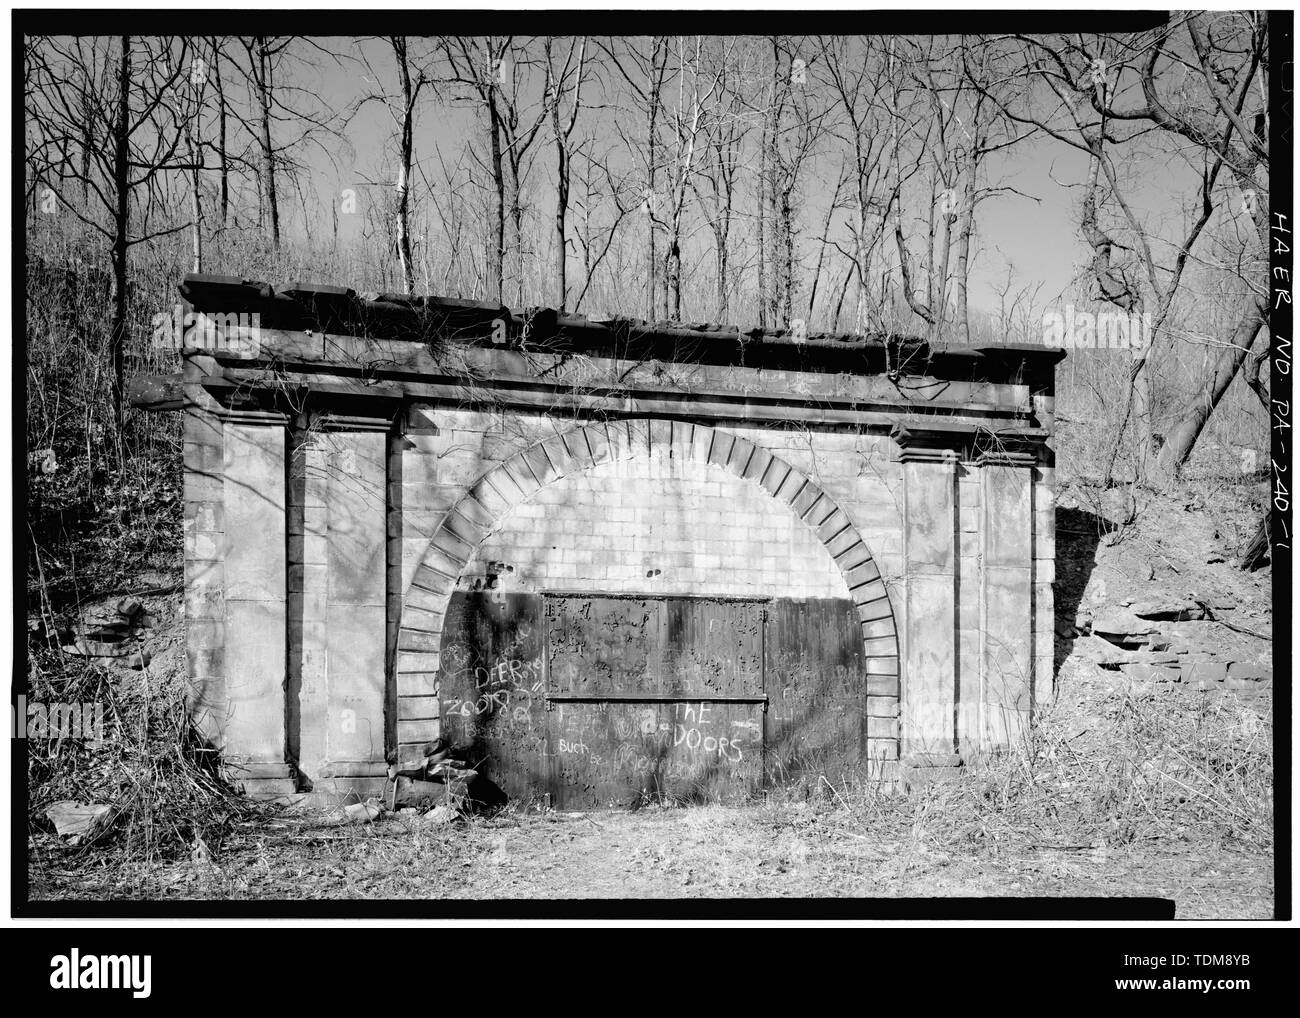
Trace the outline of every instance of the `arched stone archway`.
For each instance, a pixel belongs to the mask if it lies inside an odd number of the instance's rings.
[[[483,474],[447,512],[433,535],[405,593],[397,641],[395,680],[398,707],[397,726],[399,759],[425,740],[429,720],[436,716],[437,679],[444,616],[460,575],[497,522],[543,488],[567,476],[613,460],[660,453],[716,465],[756,485],[787,506],[816,535],[842,576],[860,623],[865,656],[871,661],[869,693],[896,715],[899,692],[899,650],[894,615],[887,590],[871,552],[846,513],[812,479],[786,461],[750,441],[721,428],[675,421],[637,419],[590,423],[539,441]],[[897,740],[870,739],[881,755],[897,756]]]

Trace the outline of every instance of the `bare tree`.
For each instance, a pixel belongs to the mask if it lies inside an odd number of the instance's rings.
[[[886,94],[888,67],[884,44],[871,37],[860,39],[833,37],[820,40],[819,70],[839,104],[838,115],[828,130],[846,151],[841,185],[837,186],[836,200],[845,185],[849,191],[848,247],[835,241],[836,248],[851,265],[844,279],[844,289],[856,277],[858,293],[854,327],[863,331],[867,319],[883,330],[882,295],[874,301],[870,291],[873,262],[886,231],[887,213],[898,193],[890,191],[890,145],[892,124],[889,109],[880,97]],[[837,308],[831,324],[840,316]],[[835,205],[828,212],[828,225]]]
[[[618,176],[612,168],[609,153],[597,154],[594,138],[590,143],[576,148],[577,160],[569,164],[578,166],[576,177],[581,189],[580,197],[574,200],[578,215],[576,239],[581,250],[584,275],[583,285],[572,304],[572,310],[579,311],[596,278],[596,273],[609,254],[623,221],[637,209],[636,190],[626,174]],[[611,206],[612,213],[603,223],[600,210]]]
[[[794,317],[794,296],[796,288],[795,257],[800,188],[804,170],[817,150],[831,107],[820,105],[821,91],[807,87],[810,51],[804,58],[794,43],[772,38],[776,98],[769,141],[769,198],[771,205],[771,247],[773,269],[772,318],[788,328]]]
[[[255,165],[259,199],[259,222],[269,230],[273,248],[278,250],[282,241],[280,178],[293,177],[306,171],[298,153],[309,144],[330,159],[332,155],[322,140],[337,134],[338,120],[312,88],[295,80],[322,59],[338,64],[338,57],[323,44],[311,38],[255,36],[238,38],[244,59],[230,61],[247,88],[248,101],[245,107],[223,103],[223,110],[241,126],[251,141],[257,158],[244,161]]]
[[[171,171],[192,171],[195,165],[180,152],[195,105],[183,97],[183,81],[190,72],[191,44],[187,38],[114,38],[35,39],[30,41],[25,116],[36,126],[41,142],[29,155],[30,188],[43,184],[56,189],[65,179],[74,181],[95,201],[81,210],[67,201],[61,204],[109,245],[112,280],[112,307],[107,343],[111,369],[111,398],[120,443],[125,421],[125,353],[128,330],[129,249],[155,238],[186,229],[191,224],[184,221],[154,228],[150,224],[153,202],[164,176]]]
[[[723,52],[719,65],[718,94],[711,111],[700,127],[704,136],[702,165],[689,182],[703,216],[714,236],[716,284],[715,319],[724,323],[729,317],[731,284],[729,255],[732,229],[740,187],[740,175],[746,138],[750,131],[751,119],[746,113],[742,92],[743,68],[732,65],[731,52]]]
[[[686,201],[695,168],[696,151],[703,119],[716,91],[728,54],[724,51],[720,66],[710,81],[702,66],[703,39],[696,37],[689,55],[686,40],[677,38],[677,103],[667,114],[672,130],[672,155],[671,172],[668,176],[667,202],[661,216],[653,207],[650,211],[651,224],[665,232],[665,248],[663,272],[663,305],[669,319],[681,319],[681,248]]]
[[[641,147],[629,136],[621,121],[616,118],[613,125],[628,152],[635,158],[643,152],[643,180],[642,197],[647,226],[646,243],[646,297],[647,319],[658,318],[658,265],[656,251],[657,185],[661,97],[666,78],[670,52],[669,39],[655,35],[648,40],[648,52],[642,49],[639,39],[597,40],[597,44],[625,85],[633,107],[646,124],[645,142]]]
[[[489,168],[493,183],[494,203],[493,228],[488,243],[488,270],[487,287],[489,299],[499,302],[504,298],[504,269],[506,202],[505,156],[503,136],[506,130],[501,111],[501,85],[507,73],[506,56],[511,44],[511,37],[453,37],[439,39],[439,45],[447,66],[446,83],[460,87],[473,96],[486,115],[489,147]]]
[[[1140,418],[1146,405],[1144,373],[1173,310],[1185,270],[1206,227],[1224,201],[1219,178],[1225,168],[1244,196],[1268,188],[1268,109],[1263,87],[1267,66],[1267,21],[1262,15],[1233,13],[1222,15],[1181,14],[1170,26],[1131,37],[1086,39],[1021,37],[1027,73],[1046,85],[1057,104],[1047,115],[1002,107],[1012,119],[1041,128],[1059,140],[1089,153],[1090,171],[1080,218],[1084,236],[1094,253],[1090,269],[1100,298],[1125,310],[1143,307],[1153,312],[1152,340],[1130,369],[1121,433],[1137,393]],[[1255,230],[1254,251],[1242,249],[1242,305],[1216,363],[1199,384],[1199,392],[1164,439],[1147,474],[1150,480],[1164,484],[1184,465],[1212,412],[1247,359],[1256,334],[1267,323],[1267,305],[1254,271],[1267,250],[1268,217],[1263,202],[1246,202]],[[1200,182],[1191,224],[1182,239],[1171,244],[1172,265],[1156,256],[1158,238],[1145,228],[1122,193],[1114,152],[1154,133],[1162,142],[1190,147],[1187,162],[1199,169]],[[1186,70],[1176,99],[1161,95],[1164,70]],[[1119,209],[1117,228],[1102,227],[1098,211],[1104,196]],[[1121,246],[1114,233],[1125,229],[1130,243]],[[1118,449],[1118,434],[1106,475],[1110,476]]]
[[[285,50],[291,40],[287,38],[274,39],[258,36],[239,40],[244,47],[248,58],[247,73],[255,101],[255,127],[253,134],[261,153],[260,172],[260,192],[264,200],[273,246],[278,248],[280,243],[279,205],[276,184],[275,152],[271,128],[274,58]]]
[[[557,156],[557,186],[555,219],[556,239],[556,305],[561,311],[568,305],[566,217],[568,213],[572,157],[571,142],[582,106],[582,90],[586,65],[587,38],[570,41],[563,65],[556,72],[553,59],[553,39],[546,39],[546,94],[551,113],[552,130]],[[567,89],[570,95],[567,116],[562,112]]]
[[[394,233],[395,247],[407,293],[417,292],[410,226],[411,192],[414,168],[414,135],[417,105],[421,91],[433,81],[426,61],[417,53],[411,53],[411,40],[404,36],[390,36],[387,41],[396,65],[397,91],[391,95],[382,89],[364,94],[356,102],[349,114],[349,119],[369,103],[378,102],[388,108],[394,119],[397,138],[397,165],[395,186]],[[370,64],[363,48],[361,58],[368,71],[368,77],[378,82],[381,76]]]

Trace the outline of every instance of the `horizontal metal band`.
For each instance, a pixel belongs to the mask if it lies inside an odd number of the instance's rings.
[[[545,696],[546,702],[573,703],[734,703],[767,705],[770,699],[766,696],[732,696],[706,695],[694,696],[678,694],[639,694],[617,695],[569,694],[549,694]]]

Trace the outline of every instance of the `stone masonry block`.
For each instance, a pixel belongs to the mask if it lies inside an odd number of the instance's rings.
[[[728,467],[737,476],[743,476],[751,459],[755,454],[756,448],[752,442],[742,437],[736,437],[730,449]]]
[[[444,518],[443,530],[451,534],[471,548],[476,548],[486,537],[492,524],[480,522],[470,517],[465,510],[465,500],[462,499],[453,506]]]
[[[755,452],[751,457],[743,475],[747,480],[760,484],[774,467],[775,461],[770,451],[756,444]]]
[[[860,608],[874,604],[878,604],[887,599],[887,592],[883,581],[876,579],[853,589],[851,593],[855,604]]]
[[[793,511],[800,520],[813,525],[809,518],[824,500],[824,493],[815,483],[810,480],[797,492],[790,504]]]
[[[587,443],[591,456],[591,463],[596,464],[608,462],[613,459],[614,453],[610,443],[608,434],[603,424],[593,424],[582,429],[581,434],[583,440]]]
[[[437,738],[440,732],[440,727],[437,719],[420,720],[399,720],[397,722],[397,736],[400,747],[408,747],[417,748],[422,745]]]
[[[552,468],[552,480],[557,480],[575,472],[579,472],[590,464],[579,462],[571,455],[565,442],[561,435],[556,435],[539,444],[539,448],[543,451]]]
[[[708,462],[724,468],[728,465],[735,440],[734,436],[724,431],[715,429],[708,456]]]
[[[670,420],[656,419],[649,423],[649,443],[653,454],[666,457],[671,456],[673,443],[673,428],[674,422]]]
[[[861,622],[861,628],[864,640],[869,641],[879,638],[895,636],[894,618],[882,617],[877,619]]]
[[[224,479],[224,499],[227,533],[242,535],[241,539],[229,542],[225,558],[226,592],[228,598],[270,600],[283,599],[285,591],[286,550],[285,497],[285,436],[283,428],[226,423]]]
[[[881,574],[874,560],[869,560],[844,572],[844,579],[851,592],[862,586],[878,579]]]
[[[399,651],[408,650],[423,652],[435,652],[439,650],[441,645],[441,633],[426,633],[404,628],[400,633],[398,647]]]
[[[425,720],[439,717],[439,698],[434,695],[408,695],[398,697],[398,721]]]
[[[888,634],[869,637],[863,640],[864,651],[868,658],[879,658],[898,657],[898,647],[897,638],[893,633],[892,628]]]
[[[440,663],[440,653],[433,652],[399,651],[397,658],[397,669],[399,673],[420,672],[434,673],[438,670]]]
[[[872,698],[889,698],[897,701],[899,681],[897,675],[868,675],[867,680],[867,695]]]
[[[454,530],[446,525],[444,520],[444,524],[430,543],[429,548],[443,554],[448,562],[452,567],[446,571],[455,576],[474,553],[474,546],[458,536]],[[426,561],[431,561],[430,557],[426,557]]]

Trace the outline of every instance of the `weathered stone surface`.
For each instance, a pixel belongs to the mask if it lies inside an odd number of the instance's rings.
[[[1182,681],[1182,672],[1178,667],[1148,664],[1130,664],[1122,668],[1124,675],[1133,680],[1142,682],[1175,683]]]
[[[1183,659],[1182,670],[1184,681],[1191,683],[1220,683],[1227,679],[1229,672],[1229,663],[1221,660],[1191,660]]]
[[[225,575],[224,636],[226,756],[232,761],[285,766],[285,724],[286,596],[287,592],[285,494],[286,471],[284,429],[273,422],[245,423],[226,421],[225,425],[224,514],[230,540],[226,542],[224,566]]]
[[[228,600],[278,600],[284,598],[286,568],[285,511],[285,437],[283,428],[264,424],[248,425],[226,422],[224,479],[224,507],[226,531],[231,537],[225,544],[225,595]]]
[[[1148,651],[1129,651],[1115,650],[1099,662],[1103,668],[1117,670],[1133,665],[1148,665],[1175,668],[1182,667],[1183,661],[1179,655],[1166,652]]]
[[[385,669],[384,664],[384,608],[331,604],[327,639],[328,669],[328,729],[327,750],[330,760],[382,760],[384,756]]]
[[[1258,662],[1234,662],[1229,666],[1228,673],[1229,677],[1236,680],[1243,680],[1251,682],[1271,682],[1273,677],[1271,666]]]
[[[1129,642],[1138,641],[1157,631],[1157,626],[1152,622],[1141,618],[1132,612],[1119,609],[1111,609],[1097,615],[1091,620],[1090,627],[1091,632],[1114,642]]]
[[[225,646],[227,706],[228,715],[223,721],[227,729],[226,752],[232,759],[283,762],[285,749],[284,732],[285,705],[283,691],[285,651],[285,607],[283,602],[231,601],[227,603],[228,640]]]
[[[328,524],[329,600],[333,604],[380,605],[384,604],[386,567],[385,476],[386,435],[374,432],[335,432],[327,435],[331,442],[331,476],[329,489]]]
[[[1144,600],[1133,603],[1128,610],[1140,619],[1151,621],[1191,621],[1204,619],[1208,616],[1206,610],[1195,602],[1182,600]]]
[[[446,786],[442,783],[402,777],[398,777],[394,801],[398,807],[413,807],[418,808],[440,802],[446,794]]]
[[[909,622],[903,643],[906,704],[902,712],[902,735],[904,752],[952,752],[957,737],[955,703],[957,653],[955,623],[956,601],[955,572],[955,466],[951,460],[904,462],[903,467],[906,524],[904,534],[906,616]]]
[[[1028,467],[986,464],[979,468],[983,479],[982,498],[985,519],[982,622],[984,634],[982,730],[979,746],[988,749],[1016,744],[1021,740],[1034,704],[1034,676],[1032,587],[1031,496],[1032,472]]]

